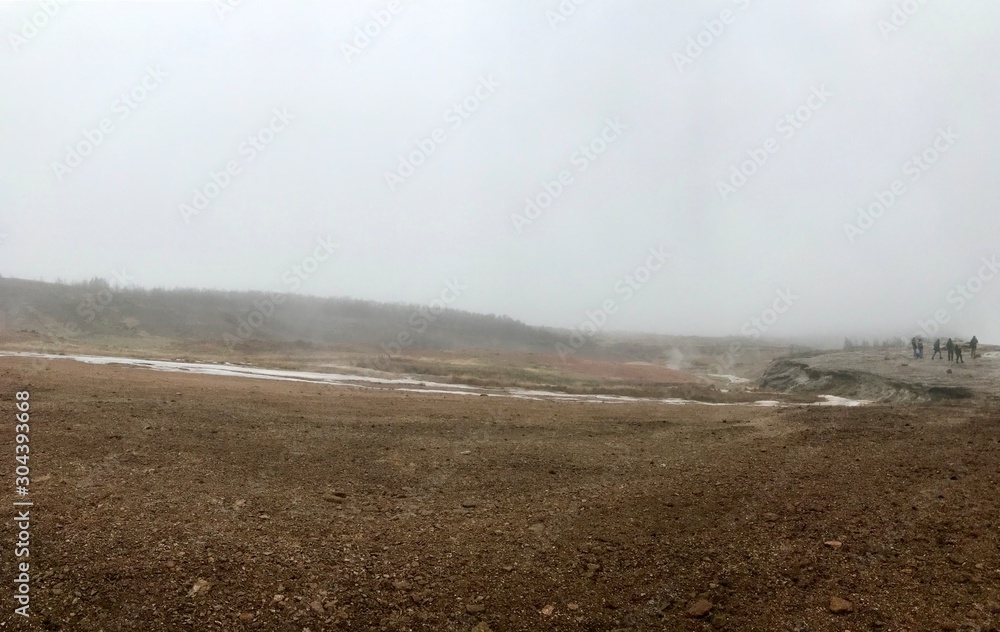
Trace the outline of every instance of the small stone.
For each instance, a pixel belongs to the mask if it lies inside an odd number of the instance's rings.
[[[462,502],[461,505],[464,508],[474,508],[478,506],[477,502],[472,500],[469,500]]]
[[[696,601],[689,606],[687,610],[687,615],[696,618],[700,618],[705,616],[710,612],[714,605],[709,601],[701,598],[700,600]]]
[[[193,597],[207,593],[210,589],[210,583],[206,580],[202,579],[198,579],[193,585],[188,595],[189,597]]]
[[[487,622],[484,621],[477,624],[472,630],[472,632],[493,632]],[[485,396],[485,394],[482,395]]]
[[[770,512],[763,514],[763,519],[767,522],[775,522],[779,520],[779,516],[777,514]]]
[[[466,612],[470,614],[474,614],[482,612],[486,609],[482,604],[468,604],[466,607]]]
[[[335,503],[339,504],[344,502],[345,500],[344,496],[339,496],[332,494],[327,494],[323,496],[323,500],[327,502]]]
[[[576,611],[579,609],[579,605],[575,603],[569,603],[568,605],[567,603],[567,608],[571,611]]]
[[[319,614],[324,614],[324,608],[322,603],[317,600],[313,600],[315,601],[310,602],[309,607],[314,611]]]
[[[394,587],[398,590],[407,591],[411,590],[412,586],[411,583],[405,580],[401,580],[394,583]]]
[[[250,613],[241,613],[239,616],[240,620],[245,621],[252,621],[254,618],[254,614]]]
[[[550,616],[553,614],[555,607],[553,604],[548,604],[541,609],[541,614],[545,616]]]
[[[471,454],[471,450],[465,450],[460,453],[462,455],[469,455]]]
[[[830,611],[835,614],[846,614],[854,611],[853,605],[850,601],[837,597],[831,597],[829,608]]]
[[[829,541],[824,542],[824,544],[828,547],[835,549],[837,549],[841,548],[843,543],[839,541],[833,540]]]

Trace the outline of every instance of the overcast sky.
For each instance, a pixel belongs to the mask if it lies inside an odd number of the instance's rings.
[[[776,336],[914,333],[920,321],[945,320],[944,334],[1000,340],[1000,223],[998,218],[1000,5],[992,1],[946,2],[740,0],[670,3],[653,0],[535,0],[293,1],[212,2],[7,3],[0,6],[0,127],[0,275],[49,280],[118,276],[139,285],[273,290],[423,304],[443,296],[456,309],[506,314],[533,324],[573,327],[607,314],[607,329],[718,335],[755,332]]]

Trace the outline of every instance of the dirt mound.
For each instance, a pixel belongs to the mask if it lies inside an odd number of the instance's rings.
[[[797,360],[778,360],[771,364],[757,383],[760,387],[784,393],[826,394],[885,403],[914,403],[954,399],[965,399],[973,396],[971,389],[963,387],[930,386],[888,378],[870,372],[847,369],[821,369]]]

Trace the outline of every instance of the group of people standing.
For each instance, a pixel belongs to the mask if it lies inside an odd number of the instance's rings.
[[[963,352],[963,343],[954,341],[950,337],[945,345],[948,355],[948,362],[964,363]],[[923,346],[923,341],[918,337],[912,337],[911,342],[913,350],[914,358],[921,359],[924,357]],[[940,338],[934,341],[932,359],[939,357],[943,358]],[[973,336],[969,343],[971,358],[975,360],[978,343],[977,337]]]

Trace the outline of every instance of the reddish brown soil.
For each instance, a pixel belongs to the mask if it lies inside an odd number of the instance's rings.
[[[0,625],[11,630],[473,630],[812,630],[990,630],[1000,626],[1000,503],[1000,422],[996,408],[970,404],[948,407],[786,408],[576,404],[363,391],[295,383],[163,373],[127,368],[1,358],[0,405],[10,421],[0,443],[0,470],[8,490],[13,487],[13,394],[30,387],[32,410],[32,617],[26,623],[13,615],[11,592],[1,599]],[[12,592],[12,545],[7,545],[0,570]],[[1,537],[14,542],[13,511],[8,503]],[[832,614],[833,597],[851,602],[852,613]]]
[[[567,369],[574,373],[591,377],[598,377],[604,379],[621,379],[640,382],[675,383],[700,383],[705,381],[692,373],[671,369],[663,366],[642,362],[623,363],[593,360],[582,358],[567,358]],[[551,366],[559,366],[554,362]]]

